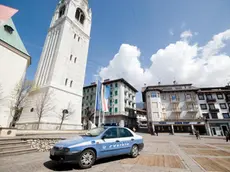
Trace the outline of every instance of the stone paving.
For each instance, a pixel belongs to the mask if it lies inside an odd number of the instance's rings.
[[[109,158],[97,161],[95,165],[91,169],[81,170],[75,165],[65,164],[63,165],[57,164],[49,160],[49,152],[34,153],[9,157],[0,158],[0,172],[40,172],[63,171],[102,172],[151,172],[149,171],[158,172],[172,171],[179,172],[192,171],[196,172],[203,171],[217,171],[230,172],[230,143],[226,143],[224,139],[217,139],[203,138],[197,141],[195,137],[174,136],[168,135],[151,136],[147,134],[143,134],[145,146],[139,157],[134,159],[124,156]]]

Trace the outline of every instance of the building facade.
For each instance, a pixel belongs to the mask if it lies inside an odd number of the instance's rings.
[[[214,87],[200,88],[200,89],[197,93],[199,105],[199,110],[205,121],[207,126],[207,132],[209,135],[216,136],[224,136],[226,132],[230,129],[230,116],[229,112],[230,102],[230,86],[225,86],[227,87]]]
[[[105,123],[114,123],[126,126],[130,126],[135,125],[136,121],[135,108],[136,110],[136,96],[137,90],[125,80],[123,79],[118,79],[114,80],[105,80],[102,85],[109,85],[111,89],[109,101],[109,112],[105,114]],[[84,117],[86,114],[86,109],[89,108],[92,113],[94,113],[95,107],[96,88],[96,84],[92,82],[92,84],[83,88],[83,95],[84,93],[82,104],[82,116]],[[98,124],[98,113],[95,122],[97,126]],[[94,121],[93,117],[91,120]]]
[[[17,122],[17,127],[23,129],[33,129],[37,128],[39,119],[38,114],[36,111],[38,103],[44,102],[44,98],[48,97],[49,106],[42,116],[39,129],[58,129],[61,121],[60,117],[65,110],[69,110],[71,104],[71,114],[63,123],[62,129],[82,129],[81,118],[81,108],[83,95],[82,90],[84,82],[86,65],[88,53],[88,49],[90,40],[91,20],[92,16],[91,9],[89,9],[88,0],[61,0],[57,6],[50,25],[36,73],[35,82],[36,89],[29,95],[29,102],[27,106],[24,110],[18,123]]]
[[[147,125],[147,121],[148,123],[146,110],[140,109],[137,108],[136,110],[137,124],[139,128],[145,127],[146,129]]]
[[[195,87],[190,84],[175,84],[171,85],[161,85],[149,86],[142,89],[142,93],[143,101],[145,104],[145,108],[147,112],[148,121],[153,128],[153,130],[157,130],[159,132],[166,132],[174,134],[175,133],[193,133],[195,128],[197,130],[202,134],[206,133],[205,127],[205,123],[202,118],[199,112],[199,108],[198,104],[197,93],[199,89]]]
[[[26,49],[20,37],[14,24],[12,19],[7,20],[0,28],[0,127],[9,127],[12,119],[14,104],[17,97],[16,91],[18,87],[24,79],[28,67],[31,63],[31,58]]]

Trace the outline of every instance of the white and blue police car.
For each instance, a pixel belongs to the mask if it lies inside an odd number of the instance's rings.
[[[55,144],[53,148],[50,151],[50,158],[51,160],[59,162],[78,163],[81,168],[89,168],[93,165],[96,160],[103,158],[127,154],[134,158],[138,156],[140,151],[143,149],[144,145],[142,136],[138,135],[128,128],[113,126],[111,127],[102,127],[94,128],[86,132],[86,134],[75,138],[61,141]]]

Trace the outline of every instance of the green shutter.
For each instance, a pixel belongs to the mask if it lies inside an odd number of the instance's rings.
[[[115,96],[118,95],[118,91],[115,91]]]
[[[118,102],[117,98],[116,100],[115,98],[115,104],[119,103]]]
[[[117,113],[118,112],[118,108],[116,107],[115,109],[115,113]]]

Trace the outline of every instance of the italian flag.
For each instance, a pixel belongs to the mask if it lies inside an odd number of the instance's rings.
[[[0,4],[0,26],[1,26],[15,14],[19,11],[18,10],[10,7],[5,6]]]

